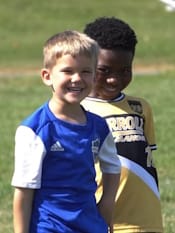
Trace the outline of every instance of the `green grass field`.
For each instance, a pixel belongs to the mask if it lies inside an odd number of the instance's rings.
[[[174,106],[174,94],[175,84],[174,73],[165,73],[165,74],[145,76],[135,76],[132,85],[128,88],[127,93],[141,96],[146,98],[151,104],[154,110],[158,149],[155,153],[155,157],[159,173],[163,216],[165,229],[165,233],[174,233],[175,214],[174,210],[175,206],[174,200],[175,192],[174,163],[174,143],[173,138],[174,130],[173,123],[175,111]],[[12,204],[12,189],[10,184],[13,168],[14,133],[16,128],[20,121],[42,103],[49,98],[50,92],[42,83],[39,77],[34,76],[32,77],[0,78],[0,96],[1,118],[1,124],[0,128],[1,133],[0,148],[1,152],[0,161],[0,168],[1,172],[0,181],[0,228],[2,232],[11,233],[12,231],[12,214],[11,210]]]
[[[1,38],[0,49],[1,53],[0,60],[0,67],[5,68],[25,68],[23,67],[31,68],[35,67],[36,68],[41,65],[42,46],[46,39],[57,32],[67,29],[83,30],[85,24],[97,17],[102,16],[115,16],[127,21],[137,32],[139,42],[137,47],[136,62],[143,64],[164,64],[165,62],[169,64],[174,64],[175,59],[174,46],[175,31],[174,29],[175,13],[167,13],[164,8],[164,5],[158,0],[149,0],[145,1],[135,0],[108,0],[91,0],[85,1],[79,0],[63,1],[53,0],[49,1],[45,0],[12,0],[1,0],[0,3],[0,34]]]
[[[166,73],[158,75],[144,76],[142,77],[136,76],[134,81],[127,91],[132,94],[142,96],[148,100],[151,104],[153,108],[156,131],[158,150],[154,154],[159,174],[160,193],[161,193],[162,208],[164,224],[165,229],[165,233],[175,233],[175,201],[174,203],[175,189],[174,164],[175,164],[174,153],[175,146],[173,141],[174,129],[174,118],[175,110],[173,106],[174,104],[174,96],[173,91],[175,87],[175,81],[174,77],[175,73],[173,72],[171,73]]]
[[[164,5],[158,1],[122,0],[97,1],[91,0],[83,2],[79,0],[66,1],[26,0],[0,0],[0,34],[1,38],[0,49],[1,53],[0,60],[0,107],[1,111],[0,134],[0,232],[12,233],[12,194],[13,190],[10,184],[13,168],[14,140],[15,130],[20,121],[46,100],[50,97],[50,92],[47,88],[43,86],[38,74],[30,76],[24,71],[40,69],[42,65],[42,47],[45,40],[53,34],[59,31],[67,29],[74,29],[82,31],[85,24],[99,16],[115,16],[125,20],[136,30],[139,42],[137,48],[136,57],[134,63],[135,67],[142,66],[147,67],[154,66],[157,72],[163,66],[174,66],[175,56],[174,47],[175,29],[174,31],[175,13],[167,13],[164,9]],[[175,204],[174,200],[175,192],[175,184],[174,167],[175,163],[174,154],[175,147],[173,137],[175,128],[173,123],[175,111],[174,106],[175,74],[175,68],[172,71],[145,75],[136,74],[132,83],[127,89],[127,93],[132,94],[146,98],[152,106],[154,111],[158,150],[154,153],[159,173],[161,198],[165,233],[175,233]]]

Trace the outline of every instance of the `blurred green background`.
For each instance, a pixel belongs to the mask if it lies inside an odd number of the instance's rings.
[[[83,31],[84,25],[100,16],[114,16],[122,19],[129,23],[137,33],[139,44],[138,42],[134,63],[134,78],[132,84],[126,89],[127,93],[146,98],[152,106],[154,111],[158,150],[155,154],[156,162],[159,174],[161,199],[165,233],[175,233],[175,178],[174,174],[175,156],[174,133],[175,129],[174,124],[174,117],[175,113],[174,102],[175,78],[175,48],[174,44],[175,32],[174,26],[175,18],[175,12],[167,12],[163,3],[157,0],[149,0],[145,1],[139,0],[90,0],[86,1],[80,0],[0,0],[0,98],[1,119],[0,124],[0,232],[13,233],[12,222],[12,198],[13,190],[10,184],[13,171],[14,137],[16,128],[20,121],[29,114],[42,103],[50,97],[50,90],[43,86],[39,76],[39,71],[42,66],[42,48],[45,41],[52,35],[60,31],[67,29],[71,29]]]
[[[157,0],[149,0],[145,1],[137,0],[90,0],[86,1],[80,0],[36,0],[0,0],[0,36],[1,40],[0,47],[1,54],[0,59],[0,67],[5,68],[13,67],[22,68],[26,67],[37,68],[40,66],[42,59],[42,46],[46,39],[57,32],[67,29],[83,30],[85,24],[99,16],[116,16],[128,22],[135,30],[138,36],[139,43],[137,49],[137,54],[135,62],[139,64],[148,64],[152,65],[152,63],[161,64],[167,63],[168,65],[174,64],[175,59],[174,46],[175,31],[174,29],[175,15],[174,11],[169,13],[165,11],[164,4]]]

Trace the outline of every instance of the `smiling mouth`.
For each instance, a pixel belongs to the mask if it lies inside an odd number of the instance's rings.
[[[105,89],[106,91],[115,92],[117,91],[117,88],[115,87],[109,86],[111,87],[107,86],[109,87],[105,87]]]
[[[67,89],[71,92],[80,92],[84,89],[83,88],[77,87],[72,87]]]

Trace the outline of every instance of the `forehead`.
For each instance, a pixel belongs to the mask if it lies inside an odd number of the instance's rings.
[[[110,66],[119,64],[122,65],[122,64],[126,66],[131,66],[133,58],[133,56],[132,52],[118,49],[114,50],[100,49],[99,54],[98,65],[108,65]]]
[[[87,56],[82,54],[74,55],[74,56],[70,54],[63,54],[61,57],[57,58],[56,63],[57,68],[58,66],[67,67],[75,67],[73,66],[80,67],[85,67],[83,66],[90,67],[94,67],[94,63],[93,59]]]

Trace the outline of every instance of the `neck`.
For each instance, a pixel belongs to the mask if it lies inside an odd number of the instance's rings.
[[[61,103],[57,103],[55,100],[51,99],[49,103],[49,107],[52,112],[56,117],[60,119],[71,123],[80,124],[85,124],[86,122],[86,116],[83,110],[83,109],[80,104],[70,104],[64,105]]]
[[[91,97],[98,98],[98,97],[93,89],[88,96]]]

